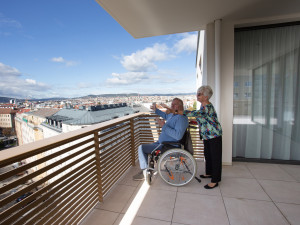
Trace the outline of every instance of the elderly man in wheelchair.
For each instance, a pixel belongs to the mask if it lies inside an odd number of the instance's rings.
[[[157,118],[158,125],[162,127],[161,133],[157,142],[150,144],[144,144],[139,146],[138,151],[138,155],[141,171],[137,174],[133,176],[133,180],[144,180],[146,177],[146,181],[150,184],[154,173],[154,164],[157,163],[157,169],[161,178],[167,183],[171,185],[178,186],[184,185],[190,182],[195,175],[196,171],[196,163],[193,157],[189,152],[182,149],[184,139],[186,136],[187,129],[189,124],[187,116],[177,114],[179,111],[183,111],[183,104],[182,100],[178,98],[174,98],[171,105],[172,113],[164,112],[156,108],[156,104],[153,104],[152,108],[158,116],[162,117],[163,121]]]

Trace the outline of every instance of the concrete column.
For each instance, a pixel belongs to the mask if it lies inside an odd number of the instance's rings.
[[[222,20],[222,24],[221,47],[221,72],[220,93],[221,91],[220,100],[220,109],[221,113],[218,117],[221,123],[223,130],[223,146],[223,165],[232,165],[232,140],[233,128],[232,130],[233,122],[233,91],[234,69],[234,26],[231,22]]]
[[[221,20],[223,21],[217,21],[207,24],[205,32],[205,43],[204,52],[205,56],[204,60],[203,85],[209,85],[213,88],[214,94],[210,100],[214,105],[218,115],[218,117],[223,129],[223,157],[222,159],[223,165],[232,165],[232,131],[233,109],[233,91],[234,57],[234,25],[227,21]]]
[[[214,24],[215,32],[215,86],[214,90],[215,104],[214,106],[216,110],[218,116],[220,117],[220,100],[221,92],[220,88],[221,72],[221,20],[215,20]]]

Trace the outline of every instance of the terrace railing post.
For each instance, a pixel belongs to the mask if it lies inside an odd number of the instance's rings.
[[[100,202],[103,202],[103,198],[102,183],[102,178],[100,164],[100,153],[99,142],[98,131],[95,131],[94,134],[95,153],[96,163],[97,176],[98,192],[98,198]]]
[[[134,127],[134,120],[132,119],[130,119],[130,123],[131,137],[131,162],[132,166],[135,166],[135,142]]]

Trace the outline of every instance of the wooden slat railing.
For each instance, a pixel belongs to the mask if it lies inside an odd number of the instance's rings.
[[[121,177],[137,160],[137,149],[140,144],[151,143],[157,140],[161,130],[155,120],[156,115],[141,113],[137,113],[78,130],[0,152],[0,224],[78,224],[97,203],[102,200]],[[198,130],[194,128],[191,132],[195,153],[194,158],[203,158],[203,145],[199,138]],[[22,165],[15,168],[11,166],[22,161]]]

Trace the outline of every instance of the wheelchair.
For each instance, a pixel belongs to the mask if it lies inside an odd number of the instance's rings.
[[[174,186],[182,186],[187,184],[193,180],[194,176],[196,179],[197,166],[196,162],[193,156],[188,151],[183,149],[183,145],[179,142],[164,142],[154,149],[148,156],[148,168],[146,169],[146,173],[145,178],[148,184],[151,185],[154,175],[157,171],[155,171],[155,163],[157,164],[157,168],[160,177],[168,184]]]

